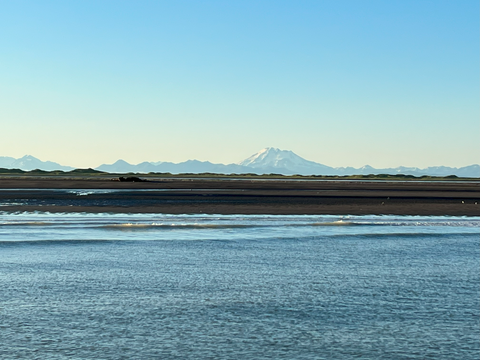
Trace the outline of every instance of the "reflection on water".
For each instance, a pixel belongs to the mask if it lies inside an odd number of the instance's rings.
[[[239,359],[281,358],[290,359],[401,358],[416,359],[478,359],[479,350],[479,218],[360,216],[243,216],[135,214],[90,214],[0,213],[0,358],[47,359],[91,358],[108,359],[201,359],[206,358]]]

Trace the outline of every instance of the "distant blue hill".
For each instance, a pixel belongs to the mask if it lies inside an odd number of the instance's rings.
[[[335,168],[304,159],[291,151],[270,148],[266,148],[236,164],[215,164],[207,161],[189,160],[181,163],[163,162],[144,162],[137,164],[130,164],[123,160],[119,160],[112,164],[102,164],[96,170],[114,173],[151,173],[149,172],[178,174],[186,173],[244,174],[248,173],[261,174],[278,174],[291,175],[295,174],[304,175],[344,175],[399,174],[419,176],[447,176],[454,175],[462,177],[480,178],[480,165],[477,164],[458,168],[441,166],[430,167],[423,169],[412,167],[404,167],[377,169],[367,165],[361,168],[345,167]],[[28,171],[37,169],[49,171],[58,170],[69,171],[75,168],[68,166],[63,166],[57,163],[48,161],[42,161],[30,155],[17,159],[10,157],[0,157],[0,168],[15,169],[20,169]]]
[[[26,171],[36,170],[36,169],[48,171],[60,170],[65,171],[69,171],[75,168],[68,166],[63,166],[57,163],[49,161],[42,161],[30,155],[26,155],[17,159],[9,157],[0,157],[0,168],[15,169],[20,169]]]
[[[192,160],[175,164],[170,162],[145,162],[134,165],[121,160],[109,165],[105,164],[96,168],[97,170],[120,173],[136,172],[141,173],[153,172],[178,174],[183,173],[204,173],[243,174],[247,173],[266,174],[271,173],[289,175],[297,174],[304,175],[358,175],[381,174],[399,174],[419,176],[444,176],[455,175],[461,177],[480,177],[480,165],[474,165],[458,168],[439,166],[422,169],[414,167],[404,167],[377,169],[367,165],[361,168],[345,167],[334,168],[302,158],[291,151],[282,150],[274,148],[266,148],[238,163],[226,165]]]

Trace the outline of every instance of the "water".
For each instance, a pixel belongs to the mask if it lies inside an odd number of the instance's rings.
[[[131,214],[65,214],[0,212],[0,359],[318,359],[476,359],[480,356],[479,317],[480,218],[364,216],[250,216]]]

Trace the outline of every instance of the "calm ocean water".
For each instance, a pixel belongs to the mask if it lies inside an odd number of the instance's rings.
[[[480,218],[365,216],[249,216],[133,214],[83,214],[13,213],[0,212],[0,359],[349,359],[478,359],[480,355],[480,292]]]

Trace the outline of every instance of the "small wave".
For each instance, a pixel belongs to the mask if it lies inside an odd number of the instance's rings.
[[[117,230],[152,229],[218,229],[241,228],[262,227],[266,227],[263,225],[231,224],[170,224],[154,223],[150,224],[134,223],[124,223],[120,224],[111,224],[96,226],[100,228]]]
[[[477,233],[451,232],[440,233],[420,232],[396,232],[392,233],[366,233],[344,234],[330,234],[325,237],[340,238],[365,238],[369,239],[392,238],[447,238],[453,236],[458,236],[469,237],[473,236],[478,237]]]
[[[0,207],[15,206],[21,206],[26,204],[25,202],[21,203],[17,202],[2,202],[1,204],[0,202]]]
[[[368,225],[372,225],[367,223],[361,223],[348,221],[338,220],[340,221],[328,222],[321,222],[305,224],[303,225],[308,226],[351,226]]]
[[[217,223],[187,222],[178,223],[154,222],[150,223],[142,222],[131,222],[117,223],[108,221],[92,221],[88,218],[86,221],[75,218],[71,221],[45,221],[41,220],[33,221],[8,221],[0,222],[0,227],[8,227],[51,226],[74,227],[97,228],[119,230],[137,230],[160,229],[237,229],[260,228],[286,228],[291,227],[296,228],[319,227],[356,227],[360,226],[365,227],[409,227],[428,228],[441,226],[442,227],[457,227],[478,228],[480,223],[467,221],[457,222],[383,222],[346,221],[342,220],[327,222],[279,222],[272,223],[258,222]]]
[[[84,192],[70,192],[78,196],[85,196],[89,195],[94,194],[94,192],[88,191]]]
[[[50,222],[36,221],[29,221],[25,222],[8,222],[0,223],[0,227],[5,226],[41,226],[58,225],[58,224]]]
[[[112,239],[114,240],[106,239],[61,239],[57,240],[45,239],[39,239],[37,240],[0,240],[0,247],[8,247],[17,246],[32,245],[36,246],[40,245],[44,246],[53,245],[72,245],[79,244],[77,245],[86,244],[101,244],[117,242],[125,242],[131,240],[122,240]]]
[[[272,241],[277,242],[292,241],[296,242],[303,241],[325,241],[329,239],[336,239],[336,241],[359,239],[384,241],[393,240],[410,240],[414,241],[418,239],[428,240],[433,240],[443,238],[459,237],[477,239],[478,233],[463,233],[459,232],[435,233],[415,232],[417,233],[385,233],[377,234],[373,233],[365,234],[324,234],[317,236],[307,235],[309,236],[277,236],[253,238],[249,237],[245,237],[240,240],[245,241],[253,240],[258,241]],[[96,244],[100,245],[102,244],[140,242],[162,242],[167,241],[192,242],[191,238],[186,238],[174,239],[170,238],[166,239],[140,239],[136,238],[120,239],[97,238],[99,239],[60,239],[56,240],[48,239],[24,240],[0,240],[0,247],[29,246],[46,246]],[[197,238],[192,241],[206,241],[208,242],[215,241],[225,242],[231,240],[238,240],[240,239],[227,239],[223,238]]]
[[[222,229],[269,228],[295,227],[340,226],[349,226],[370,225],[374,224],[365,224],[354,222],[348,222],[339,220],[341,221],[329,222],[307,223],[301,223],[265,224],[201,224],[197,223],[193,224],[176,224],[154,223],[149,224],[143,223],[131,223],[111,224],[101,225],[97,227],[108,229],[118,229],[122,230],[131,229],[153,229],[157,228],[172,229]]]
[[[89,190],[75,189],[77,190],[72,190],[68,191],[68,193],[77,195],[78,196],[85,196],[95,194],[106,194],[114,192],[116,192],[116,190],[108,189],[95,189]]]
[[[386,225],[385,224],[369,223],[365,223],[339,220],[341,221],[328,222],[302,223],[293,223],[285,222],[287,223],[261,224],[257,223],[243,224],[212,224],[190,223],[175,224],[175,223],[128,223],[106,224],[98,225],[94,227],[108,229],[124,230],[133,229],[176,229],[236,229],[259,228],[274,228],[297,227],[327,227],[370,226]]]

